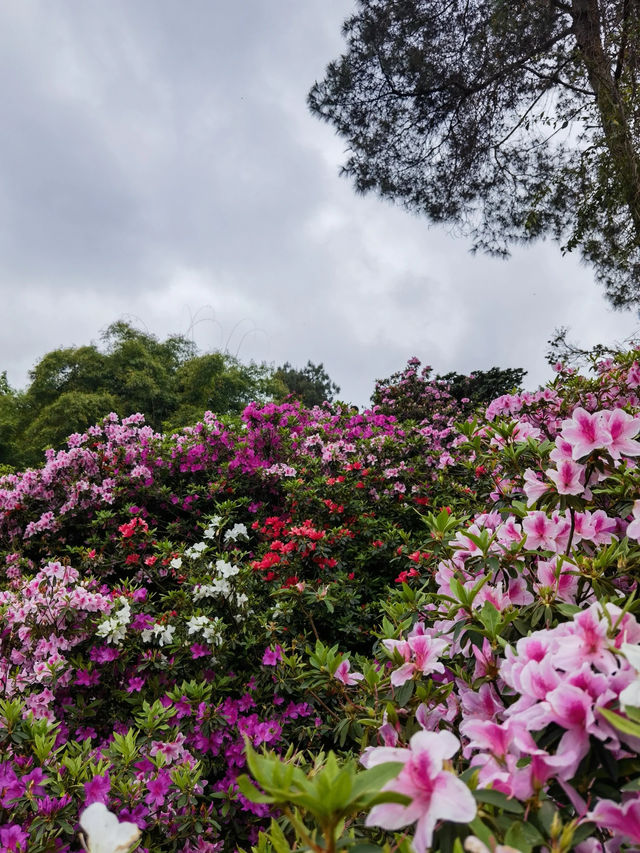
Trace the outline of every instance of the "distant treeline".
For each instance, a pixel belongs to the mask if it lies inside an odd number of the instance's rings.
[[[221,415],[239,414],[249,402],[283,401],[291,396],[309,407],[335,398],[340,390],[322,366],[309,361],[304,368],[294,368],[289,362],[277,367],[265,363],[243,362],[226,352],[199,353],[194,343],[183,335],[173,335],[162,341],[119,320],[109,326],[101,336],[101,344],[56,349],[46,354],[29,373],[30,383],[25,390],[14,390],[7,381],[6,372],[0,375],[0,471],[38,465],[42,462],[44,449],[62,447],[70,434],[84,431],[112,411],[123,417],[136,412],[144,413],[147,423],[159,432],[169,432],[198,421],[207,409]],[[450,373],[435,380],[457,399],[469,399],[471,406],[486,401],[519,385],[524,375],[522,370],[492,368],[466,376]],[[391,389],[402,380],[403,372],[377,383],[372,400],[384,407],[382,388]],[[414,418],[427,417],[418,395],[414,409],[406,415]],[[424,369],[416,381],[429,385],[430,369]]]

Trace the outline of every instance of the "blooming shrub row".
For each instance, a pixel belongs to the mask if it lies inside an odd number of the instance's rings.
[[[640,551],[640,430],[637,352],[598,364],[593,377],[583,377],[561,367],[553,384],[537,392],[507,395],[466,421],[448,396],[430,422],[406,419],[417,399],[414,379],[408,401],[399,390],[384,397],[384,409],[359,413],[343,404],[306,410],[296,404],[250,406],[237,421],[206,414],[201,423],[172,436],[156,436],[136,415],[119,423],[115,416],[69,441],[68,450],[48,453],[42,468],[0,478],[1,635],[0,691],[0,849],[34,853],[75,850],[80,811],[97,802],[139,828],[141,849],[166,851],[319,848],[394,840],[401,851],[484,849],[611,851],[640,846],[640,683],[636,668],[640,643],[636,590]],[[420,389],[434,408],[444,391]]]

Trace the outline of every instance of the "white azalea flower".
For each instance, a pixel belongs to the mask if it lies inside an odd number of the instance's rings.
[[[214,593],[228,597],[231,591],[231,587],[228,581],[224,579],[215,579],[212,585],[212,589]]]
[[[211,585],[205,584],[199,584],[194,587],[193,597],[196,602],[204,598],[215,594],[216,592],[215,588]]]
[[[84,849],[90,853],[126,853],[130,848],[140,837],[140,831],[137,825],[131,822],[120,822],[117,816],[108,810],[104,804],[96,802],[84,809],[80,816],[79,822],[86,839],[82,841]]]
[[[231,540],[236,541],[240,536],[244,538],[248,538],[248,533],[247,529],[245,525],[241,523],[236,523],[233,527],[225,532],[224,536],[224,540],[227,541]]]
[[[206,543],[201,541],[196,543],[189,548],[184,552],[187,557],[191,559],[196,558],[202,554],[208,547]]]
[[[224,560],[218,560],[216,563],[216,571],[224,578],[226,578],[237,575],[239,572],[239,566],[234,566]]]
[[[163,630],[159,634],[159,645],[163,646],[166,644],[171,643],[176,629],[174,626],[166,625],[168,626],[160,626]]]
[[[217,515],[210,519],[207,527],[203,534],[205,538],[214,538],[219,530],[222,520],[221,516]]]
[[[623,643],[620,648],[623,653],[630,664],[636,671],[638,677],[621,692],[619,696],[620,703],[625,706],[636,707],[640,707],[640,645],[627,643]]]
[[[126,627],[131,620],[131,616],[130,605],[127,599],[121,596],[118,600],[121,608],[100,624],[96,630],[97,635],[104,638],[109,642],[114,644],[118,644],[126,637]]]
[[[204,616],[193,616],[186,624],[188,631],[188,636],[198,632],[208,625],[209,621],[208,617]]]

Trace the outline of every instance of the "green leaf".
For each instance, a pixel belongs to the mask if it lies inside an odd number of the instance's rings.
[[[490,789],[477,789],[472,792],[476,801],[482,804],[487,804],[492,805],[504,811],[514,814],[524,814],[524,807],[518,802],[508,798],[504,793]]]
[[[404,765],[402,762],[385,762],[363,771],[358,774],[353,784],[352,797],[355,798],[367,793],[380,790],[385,784],[398,775]]]
[[[413,694],[415,687],[415,681],[410,680],[395,690],[394,697],[398,707],[403,707],[409,700]]]
[[[407,806],[412,802],[412,799],[406,795],[392,791],[385,791],[368,797],[364,802],[363,809],[369,809],[376,805],[383,803],[394,803]]]
[[[281,828],[276,821],[272,818],[268,837],[276,853],[290,853],[291,849]]]
[[[473,834],[484,843],[487,847],[491,848],[492,842],[494,842],[495,838],[493,834],[478,816],[469,824],[469,828]]]
[[[565,616],[572,619],[575,614],[581,612],[582,608],[578,607],[578,606],[566,603],[557,603],[555,606],[560,613]]]
[[[632,722],[625,717],[610,710],[603,708],[599,708],[598,711],[615,728],[625,734],[636,737],[640,737],[640,724]]]
[[[489,601],[485,601],[481,610],[477,613],[478,617],[489,634],[490,638],[494,639],[498,635],[500,626],[502,622],[500,614],[494,604]]]
[[[529,853],[535,847],[544,843],[544,839],[537,829],[531,824],[527,824],[520,822],[515,822],[511,824],[505,836],[505,844],[514,847],[522,853]]]
[[[275,801],[274,797],[266,795],[259,791],[251,781],[246,774],[242,774],[235,779],[242,794],[249,800],[256,803],[274,803]]]

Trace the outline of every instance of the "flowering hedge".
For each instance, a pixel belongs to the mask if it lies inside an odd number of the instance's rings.
[[[468,419],[440,386],[384,395],[384,408],[361,412],[342,404],[305,409],[297,404],[249,406],[239,419],[205,414],[201,422],[169,437],[154,434],[139,417],[109,417],[46,458],[41,468],[0,478],[1,640],[0,685],[0,850],[38,852],[76,850],[80,813],[93,803],[104,804],[122,823],[121,838],[134,839],[126,824],[139,828],[141,849],[174,851],[335,849],[337,845],[449,851],[489,849],[611,851],[640,847],[640,627],[635,594],[640,563],[639,356],[634,350],[597,364],[591,377],[560,367],[555,382],[537,392],[505,395]],[[444,404],[430,420],[410,420],[417,398]],[[91,810],[81,826],[90,828],[103,818]]]

